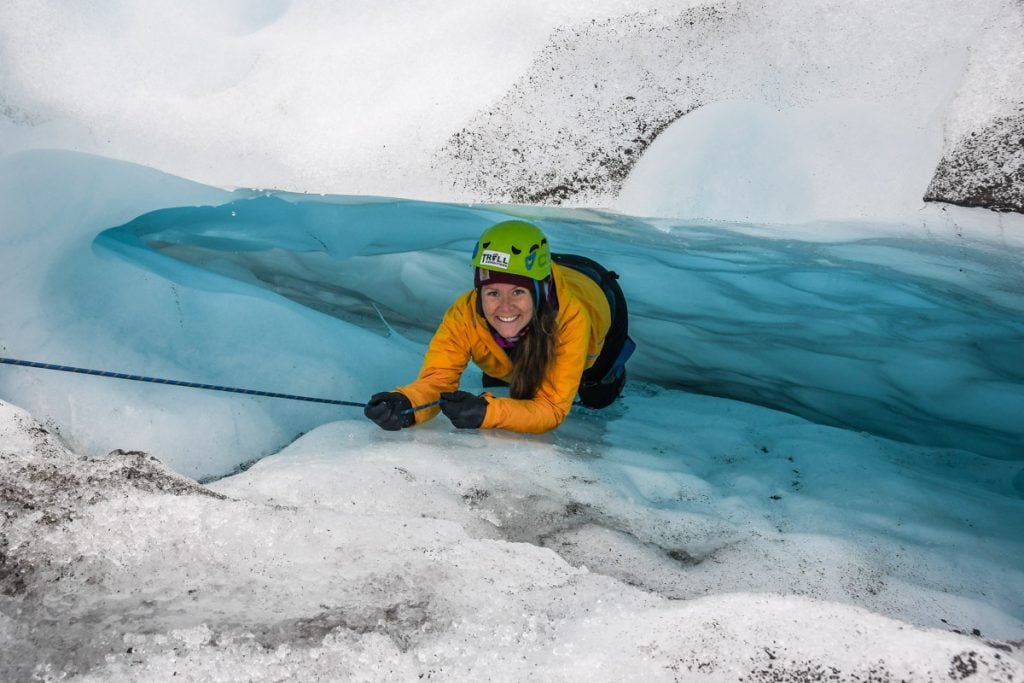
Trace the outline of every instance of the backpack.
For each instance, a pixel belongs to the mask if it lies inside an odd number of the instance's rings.
[[[554,263],[582,273],[598,284],[604,292],[609,304],[611,315],[611,326],[607,335],[604,349],[592,369],[601,369],[602,373],[598,381],[603,384],[609,384],[618,380],[624,370],[625,364],[636,348],[636,344],[628,335],[628,314],[626,301],[618,282],[619,276],[592,259],[574,254],[562,254],[552,253],[551,258]],[[607,370],[602,369],[607,365]]]

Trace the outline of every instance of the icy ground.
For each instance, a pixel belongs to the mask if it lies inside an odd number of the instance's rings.
[[[981,624],[995,632],[1019,632],[1019,623],[989,605],[1019,598],[1020,576],[1007,568],[1020,543],[999,531],[998,515],[1019,511],[1021,501],[959,478],[953,463],[915,463],[928,453],[737,404],[634,386],[620,413],[651,410],[642,435],[622,434],[628,420],[591,418],[577,418],[554,439],[527,439],[495,433],[456,433],[438,423],[388,439],[366,421],[341,421],[321,428],[245,472],[202,489],[141,454],[119,453],[98,461],[72,455],[22,411],[0,403],[6,551],[0,631],[4,638],[4,680],[82,672],[81,680],[399,679],[724,680],[955,680],[976,674],[980,680],[1020,680],[1019,646],[951,632]],[[664,448],[666,398],[686,439],[685,454]]]
[[[1020,361],[1010,348],[1023,323],[1012,252],[943,236],[921,241],[870,238],[872,226],[845,224],[843,240],[768,239],[751,226],[642,220],[608,213],[285,195],[251,197],[198,186],[139,167],[63,153],[28,153],[3,159],[0,175],[13,251],[4,251],[3,286],[21,292],[0,320],[3,355],[354,401],[415,374],[430,321],[464,284],[464,261],[476,229],[504,211],[534,215],[561,244],[579,244],[623,273],[640,347],[623,400],[605,412],[575,411],[557,431],[540,437],[457,431],[442,419],[394,435],[360,418],[359,411],[0,366],[3,515],[1,624],[3,678],[162,679],[395,678],[799,680],[825,678],[1021,680],[1024,622],[1019,441]],[[734,391],[800,406],[831,405],[827,421],[853,421],[857,429],[839,429],[757,405],[669,388],[689,384],[708,393]],[[232,476],[209,481],[309,430],[297,442]],[[898,423],[914,446],[867,433]],[[365,230],[367,215],[387,230]],[[42,425],[15,405],[46,417]]]
[[[334,3],[312,0],[3,1],[0,24],[0,356],[353,401],[411,378],[439,313],[465,285],[468,244],[487,221],[513,214],[539,219],[561,249],[593,254],[622,273],[640,346],[623,400],[605,413],[577,412],[546,437],[460,432],[441,420],[402,434],[384,434],[348,408],[218,394],[0,365],[0,680],[118,680],[1023,680],[1024,362],[1024,216],[923,204],[922,197],[1013,209],[1024,202],[1020,132],[1024,114],[1024,8],[1018,0],[845,2],[841,0],[563,0]],[[353,194],[454,201],[565,200],[620,212],[414,202]],[[230,187],[280,188],[328,196],[221,190]]]

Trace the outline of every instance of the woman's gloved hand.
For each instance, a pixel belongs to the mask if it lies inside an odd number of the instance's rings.
[[[471,429],[478,428],[482,425],[487,411],[488,403],[483,395],[478,396],[465,391],[444,392],[440,395],[442,400],[441,407],[442,412],[449,418],[454,426],[458,428],[467,428]]]
[[[404,395],[398,392],[381,392],[373,395],[364,409],[364,415],[384,429],[390,431],[397,431],[403,428],[412,426],[415,421],[415,416],[411,410],[412,406],[410,400]]]

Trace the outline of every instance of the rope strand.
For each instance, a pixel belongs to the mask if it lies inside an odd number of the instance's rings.
[[[121,373],[53,364],[19,359],[0,357],[0,363],[10,365],[121,379],[167,385],[264,397],[356,407],[365,407],[366,403],[303,396],[207,384]],[[443,403],[442,399],[403,410],[403,414],[411,413]]]
[[[356,407],[365,407],[366,403],[303,396],[197,383],[170,379],[158,378],[52,364],[33,361],[0,357],[0,363],[11,365],[106,377],[175,386],[273,398]]]

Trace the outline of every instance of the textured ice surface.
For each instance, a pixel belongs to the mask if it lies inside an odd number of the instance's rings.
[[[414,374],[430,322],[466,281],[458,276],[478,221],[510,213],[535,217],[573,248],[591,250],[627,275],[643,343],[623,402],[598,416],[579,411],[549,437],[460,433],[441,422],[391,436],[344,410],[0,367],[0,679],[397,679],[1022,680],[1020,425],[1020,257],[1021,217],[919,206],[930,172],[943,154],[941,199],[1019,197],[1020,2],[903,1],[868,8],[839,2],[685,4],[667,1],[338,4],[300,2],[95,4],[13,0],[0,5],[0,354],[200,381],[357,400]],[[220,185],[479,200],[479,192],[558,199],[567,193],[636,214],[744,220],[745,225],[632,219],[587,211],[559,214],[520,207],[451,207],[325,197],[298,209],[281,196],[283,220],[368,213],[352,231],[258,226],[248,206],[274,216],[265,200],[237,203],[245,229],[143,243],[95,236],[156,209],[250,199],[148,170],[66,153],[9,154],[36,146],[96,152]],[[759,406],[669,389],[667,383],[773,405],[826,422],[967,449],[917,447],[809,422]],[[201,487],[195,481],[276,452],[304,431],[304,438],[241,474]],[[899,224],[863,224],[898,214]],[[650,139],[680,112],[701,105]]]
[[[415,374],[430,324],[465,282],[458,276],[479,224],[510,213],[538,219],[559,243],[576,245],[619,270],[634,307],[634,333],[641,344],[623,400],[604,412],[575,411],[557,431],[540,437],[456,431],[443,419],[397,434],[383,432],[350,409],[242,397],[5,366],[0,374],[0,482],[2,498],[0,630],[2,678],[254,678],[494,678],[733,679],[813,676],[923,678],[977,674],[991,680],[1017,680],[1024,625],[1020,461],[977,454],[1011,439],[1020,358],[998,340],[1019,328],[1021,309],[1011,254],[971,240],[866,238],[864,225],[839,225],[851,239],[768,239],[754,226],[638,220],[599,212],[443,205],[380,199],[231,195],[140,168],[77,155],[36,153],[7,157],[0,168],[15,250],[4,250],[3,286],[19,292],[0,317],[0,345],[6,355],[311,395],[359,399]],[[746,386],[755,402],[785,395],[847,401],[858,395],[903,416],[886,423],[881,410],[836,412],[879,429],[897,424],[917,438],[960,438],[972,448],[957,450],[914,446],[819,424],[752,404],[669,389],[706,376],[708,393]],[[282,452],[204,488],[188,477],[219,475],[278,450],[301,432],[309,432]],[[102,230],[141,213],[140,219],[91,243]],[[1003,422],[1004,442],[975,426]],[[922,395],[960,406],[948,415]],[[10,404],[29,405],[44,425]]]
[[[957,448],[1018,461],[1024,452],[1020,419],[1024,406],[1024,359],[1018,348],[1024,336],[1024,282],[1017,258],[981,243],[868,236],[822,243],[745,234],[742,226],[643,220],[604,212],[533,211],[557,251],[586,253],[618,272],[631,309],[631,334],[640,347],[630,367],[630,376],[781,409],[822,422],[923,444]],[[150,214],[101,235],[96,245],[148,264],[184,285],[197,273],[180,260],[249,286],[263,287],[384,336],[390,326],[409,338],[425,342],[448,305],[466,286],[464,259],[481,229],[517,210],[395,200],[347,198],[324,199],[281,195],[242,200],[216,207],[170,209]],[[176,259],[159,259],[153,251]]]
[[[921,464],[918,452],[749,407],[733,415],[723,401],[633,390],[621,411],[652,414],[667,400],[687,409],[675,429],[689,435],[684,446],[669,450],[663,426],[624,436],[600,419],[573,416],[567,431],[543,439],[455,432],[438,424],[390,436],[363,420],[327,424],[243,473],[203,488],[168,471],[146,455],[117,452],[99,460],[75,455],[21,410],[0,402],[0,481],[4,485],[0,673],[6,681],[79,675],[86,680],[314,678],[504,680],[532,678],[775,680],[777,676],[823,675],[933,680],[974,672],[985,680],[1012,681],[1023,675],[1018,646],[1004,640],[1021,634],[1020,605],[1019,543],[999,515],[1020,515],[1021,501],[965,481],[955,463]],[[884,507],[874,496],[883,485],[894,495]],[[946,496],[929,502],[928,488]],[[941,514],[955,500],[956,515]]]
[[[165,0],[70,8],[59,0],[9,0],[0,6],[0,154],[40,147],[69,149],[133,161],[218,186],[481,201],[570,201],[649,215],[788,222],[822,219],[901,220],[919,210],[932,176],[932,199],[1020,208],[1022,151],[1016,139],[995,125],[1020,115],[1024,83],[1023,10],[1016,0],[892,0],[883,7],[839,0],[733,1],[619,0],[558,2],[519,0],[495,6],[452,0],[442,7],[415,1],[371,6],[313,2],[207,3]],[[731,111],[709,136],[650,161],[662,132],[684,137],[707,130],[706,115]],[[640,200],[628,177],[640,166],[664,178]]]

